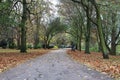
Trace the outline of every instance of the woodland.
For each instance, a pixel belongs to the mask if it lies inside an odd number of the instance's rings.
[[[43,48],[46,49],[57,48],[55,49],[62,48],[70,48],[71,46],[71,42],[73,42],[76,46],[76,50],[78,50],[78,53],[84,51],[85,56],[87,53],[88,55],[94,52],[97,53],[94,55],[101,54],[102,58],[102,60],[108,60],[113,56],[118,58],[120,54],[120,0],[54,0],[56,1],[48,0],[0,0],[0,44],[1,50],[13,49],[17,49],[22,55],[22,53],[26,54],[29,50],[34,49],[39,49]],[[74,51],[73,54],[77,54]],[[9,54],[9,50],[7,51]]]

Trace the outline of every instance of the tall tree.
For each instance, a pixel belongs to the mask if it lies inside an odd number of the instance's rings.
[[[89,0],[87,0],[87,3],[86,3],[83,1],[81,1],[81,3],[86,13],[87,21],[87,23],[85,35],[86,39],[85,37],[85,53],[91,54],[90,53],[90,49],[89,51],[90,47],[90,36],[91,22],[89,18],[91,17],[90,11],[91,11],[90,7],[91,9],[91,3],[90,5]]]
[[[86,19],[87,23],[85,33],[85,38],[86,36],[85,41],[85,53],[88,53],[89,55],[90,51],[89,48],[90,50],[90,35],[91,23],[90,19],[91,15],[91,10],[92,12],[91,8],[92,8],[90,3],[89,0],[84,0],[86,1],[80,0],[82,1],[73,0],[72,1],[80,4],[80,6],[81,4],[86,14],[87,21]]]
[[[102,48],[103,57],[104,59],[108,59],[109,58],[108,53],[107,47],[106,46],[104,37],[102,27],[101,19],[100,12],[100,8],[97,4],[95,0],[87,0],[90,1],[93,6],[95,7],[96,15],[97,23],[93,22],[94,23],[97,25],[98,32],[100,40],[100,44]],[[83,6],[85,6],[83,3],[83,0],[80,1],[74,0],[71,1],[81,4],[83,4]],[[91,16],[86,16],[90,19],[91,21],[90,17]],[[92,21],[93,21],[93,20],[92,19]]]
[[[27,14],[27,4],[26,0],[23,0],[23,10],[22,19],[20,27],[21,27],[21,45],[20,52],[24,52],[22,53],[27,52],[26,49],[26,28]]]
[[[81,51],[82,45],[81,46],[83,35],[83,31],[84,33],[83,28],[85,28],[86,24],[85,25],[86,21],[86,18],[84,17],[85,13],[85,11],[84,11],[82,6],[81,8],[81,5],[73,3],[72,1],[64,1],[62,0],[61,3],[62,1],[61,5],[60,12],[61,10],[60,15],[62,15],[67,23],[67,24],[69,27],[69,28],[66,32],[72,36],[74,38],[70,41],[72,41],[76,44],[77,48],[77,49]]]
[[[120,2],[118,1],[112,1],[114,2],[108,1],[102,1],[98,3],[100,5],[101,9],[101,13],[102,19],[101,18],[102,22],[103,32],[105,39],[106,45],[108,49],[110,54],[114,55],[118,54],[116,52],[116,48],[118,44],[119,40],[120,31],[119,26],[119,8],[118,10],[119,6],[118,3]]]
[[[42,16],[43,11],[44,13],[45,7],[44,9],[43,4],[45,6],[43,3],[42,5],[43,1],[44,0],[38,1],[40,0],[36,1],[35,5],[36,3],[35,8],[36,6],[35,10],[34,14],[35,12],[36,21],[35,19],[36,23],[36,28],[34,36],[34,48],[38,48],[39,42],[40,44],[40,38],[39,40],[40,33],[39,35],[40,31],[40,24]]]
[[[44,41],[45,45],[45,47],[46,49],[49,45],[52,38],[57,34],[65,31],[66,29],[66,25],[65,25],[60,22],[60,18],[56,18],[50,22],[48,26],[47,28],[46,26],[45,39],[44,37],[45,43]]]
[[[100,40],[101,47],[102,49],[103,57],[104,59],[108,59],[109,58],[108,53],[107,47],[106,46],[104,37],[103,33],[101,20],[100,13],[100,8],[97,4],[95,0],[92,0],[91,2],[94,6],[96,11],[97,25],[98,32]]]

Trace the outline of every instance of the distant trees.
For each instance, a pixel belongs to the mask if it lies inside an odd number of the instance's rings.
[[[51,20],[49,24],[47,25],[49,26],[44,26],[44,46],[45,48],[49,47],[50,42],[52,39],[56,34],[64,32],[66,29],[66,25],[62,23],[61,24],[60,18],[56,18],[52,20]]]
[[[5,0],[1,0],[0,3],[0,19],[1,17],[0,23],[1,35],[2,39],[6,39],[10,46],[15,44],[18,49],[20,49],[20,52],[27,52],[27,44],[33,44],[35,49],[40,42],[40,40],[39,40],[42,36],[41,37],[41,32],[40,32],[44,24],[46,25],[44,26],[52,27],[53,30],[51,31],[50,32],[48,28],[46,33],[47,39],[49,35],[51,35],[53,36],[59,32],[56,28],[58,28],[59,24],[62,25],[59,20],[55,21],[53,25],[51,21],[49,25],[47,22],[46,23],[47,19],[44,19],[50,17],[51,13],[49,12],[53,9],[49,8],[51,7],[49,6],[53,4],[48,1],[38,0],[35,1],[31,0],[32,1],[24,0],[15,0],[13,1],[9,0],[3,1]],[[49,38],[47,44],[51,41],[50,40]],[[59,28],[60,30],[62,29],[60,28]],[[46,24],[47,23],[47,25]]]
[[[48,3],[43,0],[38,0],[34,2],[33,6],[31,6],[32,10],[33,13],[35,13],[31,15],[33,15],[33,19],[31,16],[31,20],[32,20],[35,22],[31,24],[34,25],[33,35],[34,41],[34,47],[35,49],[39,47],[40,41],[40,32],[43,31],[39,29],[41,29],[42,26],[43,28],[42,23],[43,25],[42,20],[44,16],[44,14],[48,14],[46,13],[50,14],[49,13],[48,7],[49,8],[48,4],[49,2]]]
[[[11,13],[15,13],[13,12],[12,11],[13,7],[12,9],[13,5],[13,1],[7,0],[6,1],[2,0],[1,0],[0,5],[0,30],[1,28],[0,35],[0,41],[3,40],[7,41],[11,38],[12,39],[13,39],[16,27],[15,26],[16,24],[14,18],[15,16]],[[10,43],[8,42],[8,45],[13,44],[13,42]],[[10,47],[9,45],[8,47]]]
[[[61,4],[60,8],[59,13],[63,18],[64,20],[65,18],[64,22],[66,22],[69,28],[68,29],[66,32],[67,33],[71,35],[72,35],[73,40],[71,41],[75,41],[73,42],[77,45],[77,49],[81,50],[81,46],[83,35],[83,26],[85,26],[84,21],[85,20],[83,16],[84,14],[83,10],[81,9],[80,11],[80,6],[75,4],[70,1],[63,1],[64,4]]]

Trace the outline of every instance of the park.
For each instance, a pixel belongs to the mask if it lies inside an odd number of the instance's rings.
[[[0,80],[120,80],[120,13],[119,9],[120,5],[120,1],[118,0],[112,1],[114,0],[103,0],[105,1],[99,0],[0,0]]]

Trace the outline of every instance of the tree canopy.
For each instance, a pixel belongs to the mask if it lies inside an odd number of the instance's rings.
[[[95,51],[101,51],[103,54],[103,58],[107,59],[108,57],[109,59],[109,54],[113,55],[117,55],[119,53],[120,35],[120,29],[119,25],[120,17],[120,8],[119,10],[120,4],[119,6],[120,2],[119,0],[112,1],[114,0],[107,0],[103,1],[99,0],[59,0],[56,4],[53,2],[49,0],[0,0],[0,30],[0,39],[8,42],[9,48],[13,48],[17,47],[18,50],[19,48],[21,52],[27,52],[27,45],[32,46],[35,48],[42,47],[42,45],[48,46],[53,43],[56,45],[59,40],[58,39],[62,36],[56,37],[56,35],[63,34],[69,34],[67,38],[71,38],[69,40],[65,38],[66,40],[62,40],[65,41],[66,46],[70,44],[71,41],[75,42],[77,49],[81,51],[81,50],[85,50],[85,53],[90,54],[91,50],[91,49],[95,48]],[[58,41],[54,41],[57,42],[55,43],[51,41],[58,40]]]

